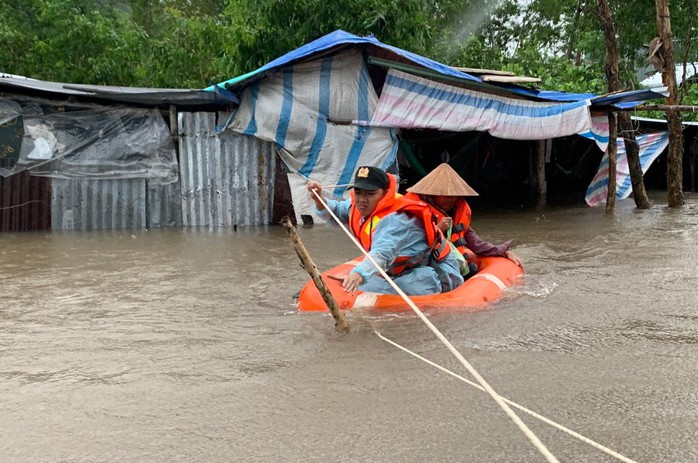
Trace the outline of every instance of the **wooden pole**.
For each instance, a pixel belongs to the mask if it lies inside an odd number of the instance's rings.
[[[282,222],[301,262],[301,265],[311,277],[320,294],[328,307],[335,321],[335,328],[342,333],[349,333],[350,327],[344,315],[336,301],[327,287],[312,259],[297,233],[295,228],[287,216]]]
[[[617,44],[615,38],[615,32],[609,7],[606,0],[598,0],[599,16],[604,33],[604,42],[606,55],[605,72],[607,80],[609,94],[618,91],[620,87],[619,72],[617,53]],[[606,205],[605,209],[607,213],[612,212],[615,206],[617,149],[616,145],[617,127],[617,122],[615,112],[608,112],[609,128],[609,142],[607,148],[607,153],[609,157],[609,179]]]
[[[669,136],[669,143],[667,161],[667,179],[668,201],[669,207],[681,207],[684,203],[684,198],[682,186],[683,174],[682,158],[683,150],[683,142],[681,116],[680,112],[669,109],[667,113],[667,117]],[[670,17],[669,0],[655,0],[657,20],[657,33],[660,44],[659,55],[660,57],[663,83],[668,89],[669,95],[666,99],[666,105],[671,106],[680,104],[675,73],[675,65],[672,38]]]
[[[652,105],[644,104],[636,108],[627,108],[626,111],[666,111],[691,112],[698,112],[698,106],[694,105],[676,105],[656,104]]]
[[[633,193],[633,198],[638,209],[649,209],[651,205],[645,188],[639,153],[639,146],[637,142],[629,113],[623,112],[618,112],[617,117],[620,128],[621,136],[624,140],[629,168]]]
[[[638,145],[636,141],[629,114],[619,112],[617,121],[620,125],[625,144],[626,151],[633,191],[633,195],[636,205],[640,209],[646,209],[651,206],[644,186],[643,175],[640,161]],[[604,33],[604,41],[606,53],[606,64],[605,68],[609,94],[615,93],[621,90],[616,34],[611,10],[607,0],[598,0],[599,16]],[[617,152],[617,148],[613,150],[613,142],[609,146],[609,168],[613,169],[615,165],[615,155],[610,157],[611,151]],[[615,195],[615,187],[609,189],[609,197],[607,201],[607,212],[613,209],[614,201],[610,198],[611,194]],[[609,114],[609,123],[614,123],[615,118]],[[609,173],[609,185],[611,179],[616,180]],[[615,135],[612,141],[615,141]]]
[[[547,198],[547,185],[545,171],[546,152],[547,140],[537,140],[537,148],[535,162],[536,202],[539,207],[545,205]]]
[[[616,191],[617,151],[617,124],[616,115],[613,111],[608,113],[609,125],[609,139],[607,147],[607,152],[609,160],[608,188],[605,212],[608,213],[614,211]]]

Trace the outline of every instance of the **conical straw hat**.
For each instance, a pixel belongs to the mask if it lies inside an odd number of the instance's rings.
[[[479,196],[477,192],[472,188],[446,163],[444,162],[414,185],[406,190],[409,192],[419,194],[439,196]]]

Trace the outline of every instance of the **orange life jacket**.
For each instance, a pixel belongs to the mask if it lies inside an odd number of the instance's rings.
[[[459,197],[456,201],[454,206],[455,212],[452,217],[453,222],[452,224],[450,240],[457,248],[461,253],[465,255],[467,249],[465,239],[466,232],[470,226],[472,213],[470,208],[466,200]],[[435,219],[436,223],[444,217],[449,215],[443,211],[430,201],[425,201],[431,210],[432,214]],[[417,193],[408,193],[404,196],[409,199],[423,200]]]
[[[379,202],[372,214],[364,219],[355,207],[356,200],[353,189],[351,193],[352,205],[349,212],[349,225],[351,230],[368,253],[371,248],[374,231],[382,218],[392,213],[401,212],[420,220],[424,228],[428,246],[426,251],[416,256],[398,256],[387,271],[389,275],[396,276],[408,269],[423,265],[432,265],[441,276],[440,270],[436,267],[450,252],[450,247],[442,232],[437,228],[428,204],[420,200],[409,199],[397,192],[397,183],[395,178],[392,174],[388,174],[389,180],[389,186],[387,192]]]

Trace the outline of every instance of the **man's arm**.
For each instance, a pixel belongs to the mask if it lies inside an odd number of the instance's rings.
[[[315,181],[309,181],[306,186],[310,196],[315,205],[315,213],[325,220],[334,225],[334,220],[326,209],[325,204],[344,224],[348,223],[349,217],[349,213],[351,206],[351,201],[349,200],[338,201],[330,199],[323,199],[324,205],[317,196],[322,196],[323,189],[319,182]]]

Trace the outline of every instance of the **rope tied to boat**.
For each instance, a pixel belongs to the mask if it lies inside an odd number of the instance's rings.
[[[477,381],[480,385],[493,399],[511,419],[540,453],[544,456],[549,463],[560,463],[556,458],[530,429],[526,425],[503,399],[486,381],[452,344],[428,319],[403,290],[399,288],[385,271],[376,262],[328,206],[322,197],[314,190],[311,191],[318,199],[339,226],[369,261],[398,294],[404,299],[407,304],[415,313],[460,362],[466,369]]]

